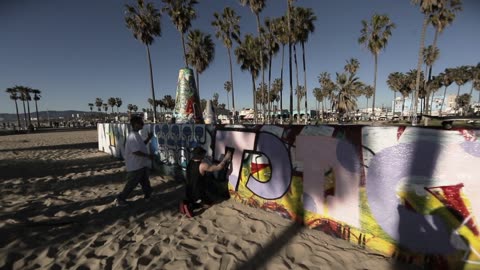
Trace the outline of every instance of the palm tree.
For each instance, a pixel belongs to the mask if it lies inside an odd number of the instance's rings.
[[[258,76],[261,68],[260,58],[264,57],[258,57],[263,51],[258,38],[253,37],[251,34],[247,34],[244,39],[235,50],[235,54],[238,62],[242,71],[248,70],[250,72],[252,81],[252,91],[254,114],[254,120],[257,124],[257,110],[256,101],[255,80]]]
[[[185,45],[185,35],[189,30],[191,26],[191,22],[196,18],[196,12],[194,6],[199,2],[196,0],[162,0],[166,5],[163,9],[164,12],[167,12],[168,16],[170,17],[172,22],[180,33],[181,37],[185,63],[186,67],[188,67],[187,53]]]
[[[469,68],[466,66],[461,66],[454,69],[453,70],[453,78],[452,76],[453,81],[457,84],[458,88],[457,93],[457,97],[460,96],[460,90],[461,86],[462,86],[468,82],[470,78],[469,73]]]
[[[123,103],[121,98],[117,97],[114,99],[116,99],[117,113],[118,115],[119,111],[119,108]]]
[[[366,106],[368,109],[368,103],[369,99],[373,96],[374,90],[374,89],[371,85],[367,85],[362,89],[362,93],[366,98]]]
[[[27,112],[25,104],[25,101],[28,101],[27,94],[28,96],[28,90],[26,87],[22,86],[15,86],[16,89],[19,94],[19,99],[21,100],[23,104],[24,118],[25,127],[27,127],[29,122],[27,120]]]
[[[352,59],[347,60],[347,64],[344,67],[345,72],[352,73],[350,74],[355,74],[360,67],[360,63],[359,63],[358,59],[354,58],[350,58]]]
[[[284,53],[285,45],[289,43],[289,34],[288,29],[287,20],[285,16],[281,17],[273,20],[273,31],[277,40],[277,42],[281,44],[282,46],[282,50],[281,71],[280,84],[282,87],[279,91],[280,101],[280,110],[283,114],[283,78],[284,58]]]
[[[300,85],[298,85],[295,90],[295,93],[297,97],[297,110],[298,108],[297,115],[297,123],[300,119],[301,113],[300,106],[302,98],[306,95],[306,91],[304,86]],[[308,114],[307,109],[305,112],[305,115],[307,118]]]
[[[349,112],[354,111],[357,107],[356,101],[356,97],[357,93],[361,91],[364,86],[359,80],[354,73],[346,74],[348,73],[336,73],[336,90],[338,90],[338,94],[335,98],[335,104],[336,110],[339,114],[340,118],[342,118],[344,114],[348,114]]]
[[[395,87],[398,87],[399,91],[402,95],[402,107],[401,116],[404,117],[405,99],[410,95],[413,90],[412,85],[410,78],[410,77],[415,76],[416,76],[416,71],[412,70],[407,74],[401,73],[400,72],[397,76],[397,86]],[[414,83],[413,86],[414,88]]]
[[[433,79],[427,83],[427,87],[431,93],[430,110],[430,115],[432,114],[433,102],[434,98],[434,94],[443,86],[442,82],[442,78],[441,78],[437,76],[435,77],[433,77]]]
[[[438,76],[440,79],[442,84],[445,88],[444,89],[443,98],[439,113],[441,116],[446,96],[447,89],[453,82],[452,76],[454,75],[452,69],[446,69],[444,72],[439,74]]]
[[[173,99],[171,95],[165,95],[163,99],[162,100],[162,101],[164,104],[165,109],[167,109],[171,111],[172,110],[175,108],[175,99]]]
[[[38,89],[32,89],[31,91],[34,95],[33,100],[34,98],[35,103],[36,113],[37,123],[37,127],[40,127],[39,115],[38,110],[38,106],[37,102],[40,100],[41,96],[41,91]]]
[[[334,82],[331,79],[330,74],[327,72],[322,72],[318,77],[319,82],[325,98],[329,99],[330,103],[328,107],[331,109],[333,108],[333,103],[335,86]]]
[[[93,111],[94,103],[88,103],[88,105],[92,114]]]
[[[227,104],[228,110],[230,113],[229,100],[229,92],[233,90],[233,83],[232,85],[231,81],[226,81],[224,84],[224,89],[227,93]],[[233,95],[232,97],[232,105],[233,103]]]
[[[412,105],[414,107],[412,113],[413,118],[412,121],[412,125],[416,124],[417,103],[416,99],[420,98],[419,97],[420,93],[424,92],[425,84],[424,74],[423,71],[420,71],[420,77],[419,82],[420,80],[419,88],[416,88],[416,84],[417,80],[416,78],[418,73],[416,69],[414,69],[407,72],[406,76],[408,91],[413,94]]]
[[[103,108],[105,111],[106,114],[108,110],[108,105],[109,104],[105,103],[101,105],[103,106]]]
[[[187,45],[188,49],[187,56],[187,62],[191,64],[195,69],[196,74],[197,90],[198,96],[200,96],[199,87],[199,74],[203,73],[212,61],[213,61],[215,53],[215,46],[211,38],[210,34],[206,34],[198,30],[193,30],[189,32],[188,37]]]
[[[321,88],[320,88],[317,87],[312,90],[314,96],[316,100],[316,104],[317,118],[319,114],[320,116],[320,108],[319,104],[324,102],[323,101],[324,97],[323,92]],[[322,120],[323,118],[323,106],[322,108]]]
[[[296,89],[300,86],[299,80],[298,69],[297,54],[296,45],[299,41],[302,27],[301,22],[302,22],[301,15],[301,8],[299,7],[292,7],[291,13],[290,14],[291,22],[291,26],[289,34],[290,36],[290,40],[292,44],[293,48],[294,63],[295,65]],[[298,99],[300,98],[297,95],[297,111],[300,111]],[[297,118],[297,123],[299,123],[299,118]]]
[[[10,99],[14,101],[16,110],[17,120],[18,127],[20,127],[20,118],[18,110],[18,105],[17,100],[21,98],[18,95],[18,89],[15,87],[12,88],[8,88],[5,90],[9,95]]]
[[[439,7],[435,12],[429,15],[429,19],[431,23],[435,29],[435,33],[432,45],[433,48],[437,48],[437,41],[439,36],[445,29],[447,27],[452,24],[456,16],[456,12],[461,11],[462,9],[461,4],[461,0],[451,0],[446,2],[443,6]],[[431,80],[431,75],[433,63],[429,67],[429,75],[428,80]]]
[[[473,88],[478,91],[479,91],[478,103],[480,103],[480,80],[477,80],[473,81]]]
[[[265,43],[265,47],[267,51],[268,57],[269,66],[268,67],[269,71],[268,78],[268,87],[267,96],[268,94],[267,100],[270,101],[271,77],[271,68],[272,60],[273,56],[277,54],[279,50],[279,44],[276,37],[275,28],[275,22],[266,17],[265,22],[265,28],[262,28],[263,39]],[[272,103],[268,102],[268,116],[271,117],[271,104]]]
[[[137,105],[133,105],[132,108],[132,110],[136,113],[138,110],[138,106]]]
[[[282,79],[280,78],[276,78],[273,82],[273,83],[270,89],[271,95],[271,99],[269,100],[272,104],[275,100],[277,103],[277,108],[279,107],[278,104],[279,106],[278,102],[281,101],[281,94],[283,86],[282,85]],[[283,115],[283,112],[280,105],[280,114]]]
[[[297,39],[300,43],[302,48],[302,58],[304,77],[304,86],[307,90],[307,83],[305,53],[305,43],[307,42],[310,35],[312,33],[315,31],[315,27],[314,23],[317,18],[314,14],[313,10],[310,8],[299,8],[299,14],[298,18],[296,18],[300,20],[294,24],[299,27],[294,31],[299,34],[297,35]],[[308,96],[305,92],[305,110],[308,111],[307,104]]]
[[[251,12],[255,15],[257,24],[257,28],[258,38],[261,38],[261,33],[260,14],[265,7],[265,4],[266,0],[240,0],[241,5],[245,6],[249,6]],[[260,68],[262,72],[262,79],[261,83],[264,84],[265,82],[264,74],[265,64],[265,57],[263,56],[264,50],[263,41],[258,43],[259,48],[260,50],[257,55],[257,59],[258,57],[260,61]]]
[[[423,53],[424,57],[424,62],[426,66],[426,69],[425,74],[427,74],[427,68],[429,68],[428,73],[428,77],[426,91],[427,97],[425,104],[428,105],[428,100],[431,93],[429,92],[431,92],[429,88],[430,84],[428,82],[430,82],[431,78],[431,68],[433,65],[439,57],[440,52],[438,48],[431,45],[423,49],[425,50],[424,51]],[[427,106],[425,106],[426,110],[424,111],[428,112],[428,110]],[[433,95],[432,98],[433,100]]]
[[[425,39],[426,32],[428,24],[434,14],[440,14],[441,10],[446,10],[449,3],[451,7],[452,6],[456,6],[455,2],[456,3],[460,1],[456,0],[444,0],[440,1],[436,0],[412,0],[412,3],[419,6],[421,11],[424,15],[420,40],[420,45],[418,59],[417,68],[417,72],[413,104],[413,112],[414,116],[412,124],[416,125],[416,113],[417,109],[418,97],[420,85],[420,76],[422,64]],[[436,43],[436,40],[433,42]],[[436,47],[436,44],[433,45]]]
[[[469,69],[470,70],[469,74],[470,76],[469,81],[473,82],[472,83],[470,92],[470,96],[474,95],[473,94],[474,84],[477,82],[475,81],[480,81],[480,63],[479,63],[475,66],[470,66]]]
[[[95,102],[95,106],[97,107],[99,112],[101,112],[101,108],[103,103],[103,100],[100,98],[96,98]]]
[[[127,107],[128,112],[131,112],[133,110],[133,106],[135,105],[131,104],[128,104]]]
[[[144,4],[144,0],[137,0],[137,4],[138,8],[128,5],[126,5],[126,15],[125,20],[127,27],[132,30],[134,37],[145,45],[147,50],[147,56],[149,65],[151,89],[152,98],[155,100],[155,95],[153,79],[153,74],[150,53],[149,47],[154,41],[154,36],[161,36],[161,27],[160,22],[161,16],[159,11],[154,7],[152,3]],[[153,122],[156,123],[156,109],[154,108]]]
[[[293,121],[293,90],[292,69],[292,19],[291,12],[292,14],[293,2],[296,0],[287,0],[287,33],[289,49],[289,76],[290,96],[289,100],[290,102],[290,123],[294,122]]]
[[[392,110],[393,116],[395,113],[396,92],[401,92],[402,86],[402,78],[403,74],[399,72],[392,72],[394,73],[390,73],[387,80],[387,84],[389,87],[394,93],[394,104]]]
[[[240,28],[239,24],[240,20],[240,16],[238,16],[232,8],[226,7],[221,15],[214,13],[215,20],[212,22],[212,26],[216,29],[216,38],[221,39],[224,45],[227,49],[229,60],[230,76],[230,80],[232,95],[232,104],[233,112],[235,115],[235,101],[233,76],[232,61],[231,51],[233,43],[232,40],[238,41],[240,37]]]
[[[372,105],[372,112],[374,116],[375,114],[376,83],[377,79],[378,56],[381,51],[388,45],[388,41],[392,34],[392,31],[395,27],[395,25],[390,19],[387,15],[374,14],[369,22],[362,20],[362,25],[361,34],[358,40],[359,43],[364,45],[374,56],[375,65],[374,70],[374,89]]]
[[[113,109],[116,105],[116,98],[112,97],[110,97],[107,102],[110,107],[111,105],[112,115],[114,111],[113,110]]]

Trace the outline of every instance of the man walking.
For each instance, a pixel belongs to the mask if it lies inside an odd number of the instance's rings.
[[[146,145],[152,137],[152,133],[149,133],[147,139],[143,140],[139,132],[143,128],[144,124],[143,119],[139,116],[135,115],[131,117],[130,122],[133,131],[129,133],[126,141],[125,152],[125,161],[127,174],[126,178],[127,182],[122,192],[116,197],[116,204],[122,206],[128,204],[127,199],[129,195],[139,183],[141,186],[144,194],[144,198],[147,200],[151,197],[152,190],[149,179],[150,161],[155,157],[151,154],[148,154]]]

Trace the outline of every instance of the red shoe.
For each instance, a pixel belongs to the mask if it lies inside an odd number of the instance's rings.
[[[193,212],[189,209],[187,204],[184,204],[184,213],[187,217],[192,218],[193,216]]]
[[[181,201],[179,207],[180,212],[183,214],[185,214],[185,212],[184,205],[185,207],[184,201]]]

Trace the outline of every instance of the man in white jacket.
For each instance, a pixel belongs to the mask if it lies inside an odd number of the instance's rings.
[[[127,182],[122,192],[117,196],[116,201],[117,205],[128,205],[127,199],[129,195],[139,183],[141,186],[144,194],[144,198],[148,200],[151,196],[152,190],[149,179],[149,172],[151,161],[154,156],[148,153],[146,145],[152,137],[152,133],[149,133],[147,139],[143,140],[139,132],[143,128],[144,124],[143,119],[139,116],[132,116],[130,122],[133,131],[129,133],[126,141],[125,152],[125,161],[127,174],[126,178]]]

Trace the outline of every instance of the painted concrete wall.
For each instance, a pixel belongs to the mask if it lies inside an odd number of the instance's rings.
[[[233,198],[251,206],[276,212],[285,217],[357,244],[371,248],[398,259],[434,269],[480,269],[480,240],[478,224],[480,213],[480,130],[453,130],[449,131],[407,127],[317,126],[228,126],[159,124],[154,126],[145,126],[141,133],[145,136],[150,129],[155,135],[149,150],[156,154],[155,165],[165,164],[185,167],[189,156],[189,149],[198,145],[203,146],[214,159],[219,160],[227,147],[235,149],[229,176],[229,189]],[[125,139],[130,129],[122,124],[100,124],[98,128],[99,149],[117,157],[122,157]]]

